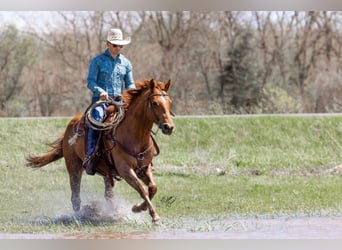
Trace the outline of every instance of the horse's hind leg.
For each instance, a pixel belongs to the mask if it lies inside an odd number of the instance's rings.
[[[145,173],[144,174],[141,178],[142,180],[148,188],[149,198],[152,202],[152,200],[157,191],[157,186],[153,179],[152,169],[152,165],[150,164],[147,168]],[[143,211],[147,210],[148,206],[147,202],[145,201],[142,202],[142,203],[134,205],[132,209],[132,211],[137,213]]]
[[[69,178],[71,190],[71,201],[73,209],[76,212],[80,210],[81,206],[80,190],[82,175],[83,170],[81,166],[82,162],[78,159],[74,159],[72,160],[66,160],[67,169],[69,174]]]

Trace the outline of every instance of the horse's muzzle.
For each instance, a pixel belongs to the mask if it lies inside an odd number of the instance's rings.
[[[174,126],[172,125],[167,124],[169,123],[164,123],[160,125],[160,129],[162,130],[163,134],[168,135],[170,135],[172,132],[174,128]]]

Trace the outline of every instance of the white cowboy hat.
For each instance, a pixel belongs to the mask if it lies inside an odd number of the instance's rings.
[[[120,45],[126,45],[130,43],[131,42],[131,38],[123,39],[123,35],[121,29],[112,29],[108,32],[107,41],[111,43],[111,44]]]

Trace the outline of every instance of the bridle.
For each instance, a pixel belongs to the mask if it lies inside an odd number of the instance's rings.
[[[153,93],[148,96],[149,107],[150,106],[154,115],[158,125],[158,128],[161,128],[162,124],[161,125],[161,120],[158,116],[155,110],[155,106],[153,104],[152,97],[157,96],[164,97],[168,97],[170,96],[166,93]],[[171,116],[175,116],[175,115],[170,109],[169,111],[171,115]]]
[[[148,96],[149,107],[151,108],[158,125],[158,128],[161,128],[162,124],[161,125],[161,120],[158,116],[156,112],[155,107],[153,104],[152,97],[157,96],[164,97],[168,97],[168,94],[161,93],[157,94],[153,93]]]

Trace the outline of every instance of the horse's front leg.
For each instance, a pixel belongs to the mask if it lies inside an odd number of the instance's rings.
[[[141,177],[142,180],[148,188],[149,196],[151,202],[154,196],[157,192],[157,186],[153,179],[152,168],[152,164],[149,164],[149,165],[146,170]],[[147,210],[148,205],[146,201],[143,202],[139,204],[137,204],[132,208],[133,212],[137,212],[136,213]]]
[[[104,197],[105,197],[106,203],[108,210],[112,211],[114,207],[114,202],[113,204],[114,198],[114,191],[113,191],[115,184],[115,180],[113,177],[105,176],[103,178],[105,186],[105,190]]]
[[[129,166],[126,165],[123,169],[124,169],[123,173],[121,175],[126,181],[126,182],[134,188],[140,195],[144,200],[144,202],[149,210],[149,213],[151,217],[153,222],[157,222],[160,218],[155,209],[150,199],[150,197],[149,192],[145,190],[145,189],[139,180],[136,174],[133,169]],[[132,211],[133,209],[133,213],[136,206],[133,206]]]

